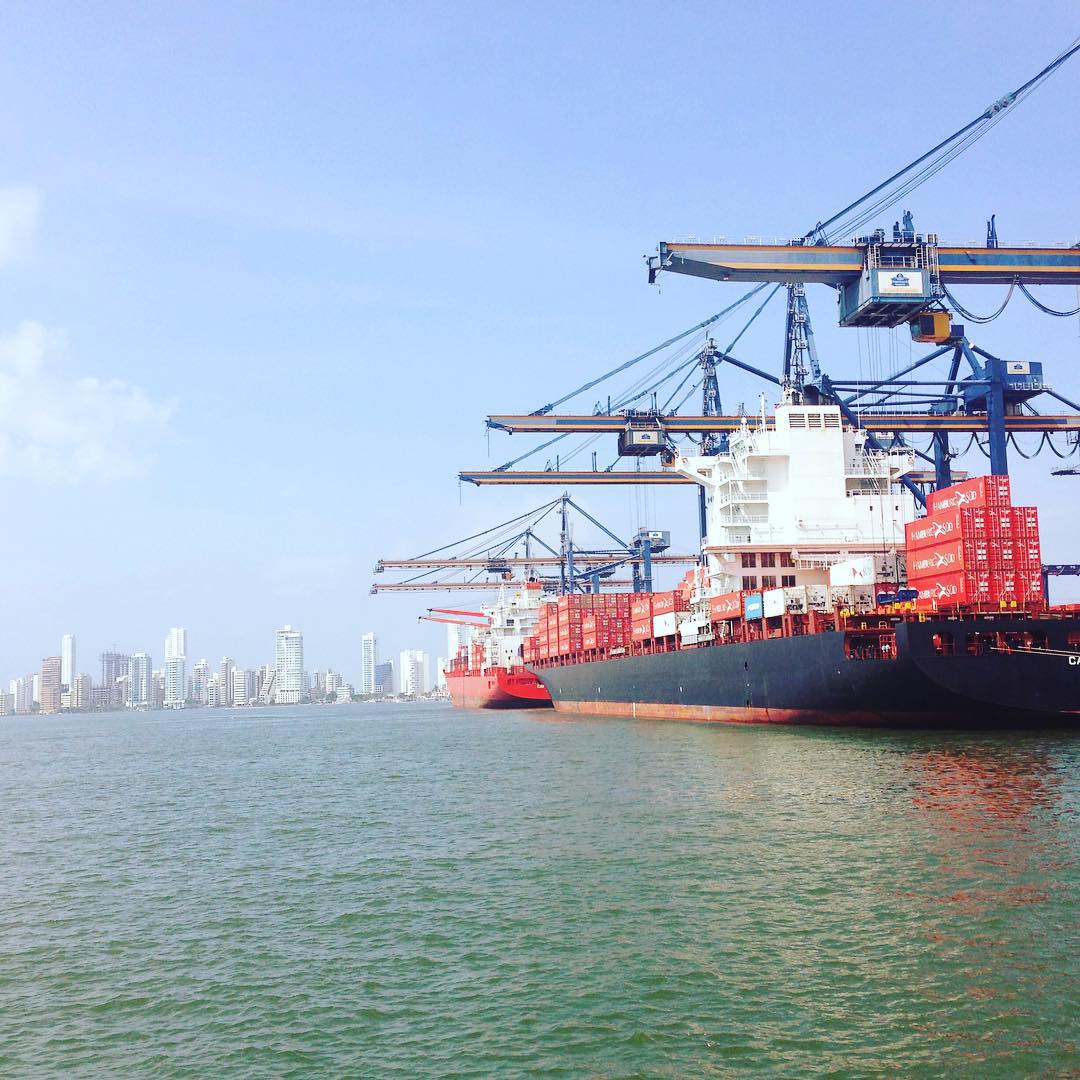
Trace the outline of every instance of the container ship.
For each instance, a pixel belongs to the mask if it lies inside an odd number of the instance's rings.
[[[523,663],[547,689],[556,710],[599,715],[732,722],[929,727],[1074,724],[1080,719],[1080,612],[1074,607],[1049,607],[1044,594],[1037,510],[1013,504],[1008,476],[979,477],[930,494],[925,517],[901,479],[916,467],[910,448],[878,449],[834,407],[786,403],[776,407],[773,426],[746,420],[723,452],[702,456],[670,456],[666,465],[705,488],[707,526],[700,565],[671,593],[566,596],[542,605],[534,631],[522,642]]]
[[[476,628],[474,638],[459,647],[456,655],[450,659],[444,671],[448,691],[453,705],[460,708],[501,709],[550,708],[552,704],[550,693],[540,679],[525,667],[521,659],[524,640],[535,631],[541,607],[542,585],[530,583],[518,590],[504,589],[495,604],[478,612],[461,613],[478,617],[484,621],[465,623]]]

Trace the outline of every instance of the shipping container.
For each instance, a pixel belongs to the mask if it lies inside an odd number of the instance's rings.
[[[931,493],[927,500],[928,513],[935,514],[941,511],[969,507],[1007,508],[1011,506],[1011,496],[1010,481],[1008,475],[988,475],[974,478]]]
[[[1014,536],[1027,540],[1039,540],[1039,530],[1038,511],[1036,507],[1013,507],[1010,512],[1012,528]]]
[[[648,623],[632,623],[630,636],[632,641],[637,641],[648,640],[652,638],[653,629],[651,621]]]
[[[964,539],[995,539],[1013,536],[1013,509],[974,508],[951,509],[908,523],[905,527],[906,544],[909,561],[913,551],[923,547]]]
[[[687,610],[688,605],[686,597],[679,592],[672,592],[654,593],[652,612],[654,616],[672,612]]]
[[[769,618],[777,617],[786,613],[786,604],[785,591],[782,587],[764,591],[762,595],[762,610],[764,617]]]
[[[654,616],[653,625],[653,636],[656,638],[668,637],[674,635],[677,629],[677,621],[678,613],[674,611],[670,611]]]
[[[709,610],[712,620],[717,622],[742,617],[743,613],[743,592],[733,592],[710,598],[709,603]]]
[[[759,593],[744,593],[744,603],[743,610],[744,618],[749,619],[761,619],[763,616],[763,608],[762,595]]]
[[[851,587],[841,586],[830,586],[828,590],[829,596],[829,607],[832,609],[838,608],[845,609],[850,609],[853,605],[853,591]]]
[[[803,586],[796,586],[783,588],[785,599],[785,609],[788,614],[805,614],[808,610],[807,588]]]

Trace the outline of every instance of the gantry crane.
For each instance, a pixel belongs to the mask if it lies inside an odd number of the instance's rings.
[[[1022,431],[1041,435],[1040,450],[1057,432],[1075,436],[1080,429],[1080,405],[1047,386],[1038,361],[1007,361],[973,344],[951,314],[982,323],[999,316],[1016,289],[1044,313],[1070,317],[1080,311],[1057,311],[1037,298],[1030,288],[1047,284],[1080,285],[1080,245],[1053,247],[1000,246],[994,216],[987,223],[986,247],[941,244],[937,234],[918,232],[908,211],[889,228],[859,231],[992,128],[1018,102],[1080,50],[1076,42],[1034,76],[942,142],[802,236],[782,243],[664,242],[649,263],[649,281],[664,271],[755,286],[720,312],[530,414],[488,416],[488,428],[552,434],[537,451],[572,433],[619,433],[619,456],[637,458],[637,469],[510,471],[534,450],[495,470],[461,472],[459,478],[478,484],[585,482],[603,484],[680,483],[664,471],[640,469],[644,456],[665,454],[676,436],[697,436],[703,448],[715,449],[719,440],[744,422],[741,415],[721,415],[715,368],[725,363],[779,386],[787,399],[836,404],[848,420],[867,431],[869,444],[879,448],[921,432],[932,435],[932,453],[918,451],[932,469],[903,480],[921,503],[927,486],[945,487],[954,481],[950,435],[985,436],[991,473],[1008,472],[1007,446]],[[719,350],[711,339],[694,359],[702,368],[702,412],[689,416],[656,404],[655,387],[651,408],[622,408],[641,399],[643,391],[589,414],[555,415],[554,408],[713,324],[756,297],[771,284],[772,288],[730,347]],[[909,324],[912,339],[937,346],[932,352],[885,379],[829,378],[817,357],[805,285],[827,284],[837,291],[842,327],[892,327]],[[733,345],[780,287],[787,287],[787,323],[783,367],[777,376],[732,354]],[[959,284],[1007,285],[1006,299],[994,314],[983,318],[966,310],[949,289]],[[949,374],[940,379],[912,378],[925,364],[949,356]],[[1042,415],[1029,403],[1043,395],[1072,411]],[[680,372],[678,367],[662,376],[660,383]]]
[[[669,553],[670,533],[640,528],[629,542],[623,540],[564,493],[557,499],[493,527],[412,558],[378,560],[374,573],[398,570],[417,570],[421,572],[401,582],[372,584],[371,593],[395,591],[490,591],[507,584],[538,584],[549,592],[600,592],[603,586],[630,585],[635,592],[652,592],[654,564],[696,565],[701,556]],[[613,545],[600,549],[582,547],[575,542],[572,512],[599,531]],[[548,517],[557,517],[559,528],[557,547],[544,540],[535,530]],[[437,573],[472,575],[455,581],[432,576]],[[618,579],[613,576],[620,567],[630,568],[631,579]]]

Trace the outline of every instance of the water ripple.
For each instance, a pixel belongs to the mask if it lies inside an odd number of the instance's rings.
[[[1062,734],[1024,737],[777,730],[457,713],[434,706],[0,720],[0,846],[0,1075],[515,1077],[941,1076],[1076,1075],[1080,743]]]

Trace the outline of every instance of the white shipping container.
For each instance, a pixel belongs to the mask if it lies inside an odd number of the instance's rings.
[[[829,600],[830,608],[850,608],[852,605],[852,596],[853,590],[848,587],[830,586],[829,591]]]
[[[829,569],[829,585],[839,587],[872,586],[879,582],[893,582],[897,580],[898,562],[900,573],[900,580],[906,580],[903,558],[896,553],[890,552],[885,554],[870,554],[851,558],[832,564]]]
[[[778,588],[763,591],[763,615],[767,618],[776,617],[785,614],[785,592],[783,588]]]
[[[826,586],[816,585],[805,586],[806,590],[807,604],[809,610],[820,612],[825,612],[831,609],[829,597],[829,590]]]
[[[678,613],[674,612],[668,612],[654,617],[653,624],[653,636],[656,638],[671,636],[675,634],[677,629],[676,618]]]
[[[679,627],[680,642],[684,645],[693,645],[713,639],[711,624],[704,626],[694,623],[682,623]]]
[[[784,589],[786,612],[794,614],[805,614],[808,610],[807,587],[803,586],[797,586],[795,587],[788,587]]]
[[[868,611],[876,608],[876,591],[874,587],[870,586],[857,586],[852,588],[852,598],[854,609],[861,611]]]

